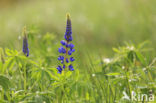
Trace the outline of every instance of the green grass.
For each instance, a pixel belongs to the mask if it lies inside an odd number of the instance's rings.
[[[82,58],[79,49],[75,54],[77,59],[74,63],[75,71],[71,72],[72,71],[63,72],[62,74],[58,74],[56,68],[58,63],[57,58],[58,54],[57,49],[60,44],[54,42],[57,41],[54,34],[47,34],[38,39],[36,35],[32,35],[30,31],[29,34],[30,57],[26,57],[21,51],[6,49],[5,50],[1,49],[1,56],[0,69],[1,73],[0,77],[1,93],[0,91],[1,102],[18,103],[18,102],[31,103],[62,103],[74,103],[72,102],[85,103],[112,103],[116,102],[131,103],[131,92],[134,91],[137,93],[147,94],[150,95],[148,91],[152,91],[152,94],[155,95],[155,78],[156,68],[155,66],[156,58],[150,58],[149,53],[150,49],[143,47],[149,42],[144,42],[138,45],[131,44],[127,44],[118,48],[112,48],[116,52],[112,58],[102,58],[100,54],[96,56],[89,54],[87,50],[85,54]],[[123,99],[123,91],[129,96],[129,100]]]
[[[155,0],[145,1],[147,0],[122,0],[118,1],[114,0],[100,0],[94,1],[86,0],[72,1],[74,0],[60,1],[43,1],[38,0],[31,2],[20,2],[13,6],[1,10],[0,17],[0,64],[0,103],[140,103],[140,101],[132,101],[131,93],[134,92],[138,94],[156,95],[156,55],[155,51],[156,35],[155,24],[156,26],[155,17]],[[73,35],[76,51],[73,56],[77,59],[74,62],[75,72],[68,71],[58,75],[56,67],[60,62],[56,59],[59,55],[58,50],[60,46],[60,42],[63,38],[65,30],[65,16],[67,12],[70,12],[72,21]],[[27,26],[28,38],[30,53],[29,57],[25,56],[22,51],[22,29],[25,25]],[[146,103],[145,99],[142,103]]]

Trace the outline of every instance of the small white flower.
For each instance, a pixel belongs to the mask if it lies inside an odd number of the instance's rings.
[[[109,58],[105,58],[103,59],[104,63],[109,64],[111,61],[111,59]]]
[[[127,49],[132,50],[134,50],[134,46],[130,46],[130,48],[128,45]]]
[[[145,69],[147,68],[143,68],[143,71],[147,70]]]
[[[96,74],[92,74],[93,78],[95,75]]]

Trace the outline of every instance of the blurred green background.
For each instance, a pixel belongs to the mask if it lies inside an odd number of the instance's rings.
[[[58,42],[62,39],[65,31],[66,20],[65,16],[68,11],[71,15],[72,20],[73,36],[75,43],[79,49],[87,50],[92,53],[102,52],[106,56],[112,55],[112,48],[122,44],[126,41],[127,42],[139,43],[149,39],[150,43],[150,47],[156,49],[156,16],[156,0],[0,0],[0,47],[12,47],[13,44],[15,49],[20,49],[22,45],[19,40],[23,26],[27,25],[26,26],[38,31],[36,35],[43,35],[48,32],[56,34]]]

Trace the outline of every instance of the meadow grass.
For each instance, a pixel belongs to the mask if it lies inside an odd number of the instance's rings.
[[[22,53],[24,52],[11,49],[1,49],[1,56],[0,69],[1,73],[0,77],[1,93],[0,97],[1,102],[18,103],[18,102],[31,103],[71,103],[75,102],[82,103],[113,103],[117,102],[126,103],[137,102],[131,100],[131,95],[132,91],[139,93],[151,95],[155,95],[155,65],[156,59],[149,56],[150,49],[143,47],[149,42],[144,42],[138,45],[130,44],[126,43],[125,46],[121,46],[117,48],[112,48],[115,52],[113,57],[109,58],[102,58],[101,54],[95,56],[90,54],[86,50],[85,56],[81,57],[79,50],[75,52],[76,62],[73,63],[75,71],[71,71],[63,72],[59,74],[56,68],[58,63],[57,58],[59,54],[57,53],[57,49],[60,44],[61,43],[53,45],[56,40],[54,34],[46,34],[38,38],[37,35],[33,35],[29,31],[29,41],[30,53],[29,57],[28,57]],[[124,96],[125,93],[128,97],[126,99]],[[84,58],[81,61],[80,58]]]
[[[109,0],[111,1],[103,0],[94,1],[86,0],[87,1],[81,0],[73,2],[72,0],[68,0],[65,2],[59,1],[46,1],[44,2],[39,0],[29,2],[19,3],[9,8],[0,10],[0,57],[0,103],[141,103],[139,102],[146,103],[147,101],[150,103],[149,98],[156,95],[156,58],[155,49],[156,51],[155,42],[156,35],[155,26],[156,25],[155,18],[155,0],[151,0],[151,2],[144,0],[133,1],[127,0],[128,1],[120,0],[122,1]],[[76,50],[73,54],[75,60],[72,64],[74,68],[74,71],[64,71],[60,74],[56,68],[60,63],[57,59],[60,54],[57,49],[61,46],[60,41],[63,39],[65,30],[65,21],[66,23],[65,14],[70,11],[73,31],[73,42]],[[136,100],[132,100],[132,95],[133,91],[137,94],[147,94],[148,100],[144,97],[143,100],[138,99]],[[28,30],[24,31],[28,35],[23,39],[26,39],[25,43],[29,45],[22,50],[23,37],[22,28],[26,25]]]

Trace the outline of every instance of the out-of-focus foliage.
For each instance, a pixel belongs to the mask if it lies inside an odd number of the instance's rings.
[[[18,0],[14,1],[10,0],[3,0],[3,4],[0,0],[0,47],[1,45],[0,54],[0,103],[77,103],[133,103],[131,93],[133,92],[150,95],[156,95],[155,89],[156,83],[156,60],[155,55],[156,32],[155,28],[156,24],[155,9],[156,0],[86,0],[32,0]],[[65,13],[70,12],[72,21],[73,37],[76,50],[74,66],[75,71],[58,74],[56,68],[58,64],[57,58],[58,56],[58,48],[61,44],[58,42],[63,39],[65,28]],[[26,25],[28,29],[28,39],[30,54],[28,58],[22,53],[22,40],[21,29]],[[123,41],[127,41],[125,45]]]
[[[39,34],[44,34],[47,32],[55,32],[58,36],[58,38],[64,34],[65,28],[65,20],[64,15],[68,12],[70,12],[72,19],[74,41],[79,42],[79,46],[90,49],[96,53],[99,49],[110,55],[113,52],[110,52],[111,47],[115,45],[115,46],[123,44],[123,41],[131,41],[135,43],[139,43],[147,40],[151,41],[152,46],[156,49],[156,46],[153,44],[156,44],[156,33],[155,29],[156,25],[155,6],[156,4],[155,0],[119,0],[121,1],[113,0],[75,0],[77,1],[69,0],[64,1],[60,0],[32,0],[28,1],[24,0],[20,0],[13,3],[10,7],[6,7],[1,9],[0,18],[0,36],[1,46],[4,46],[5,44],[12,45],[16,45],[16,48],[19,48],[17,41],[17,39],[21,32],[22,27],[25,25],[30,26],[34,26],[34,28],[38,28],[40,30]],[[16,42],[12,41],[12,43],[6,42],[11,39],[12,40],[14,39]],[[9,0],[7,1],[13,1]]]

